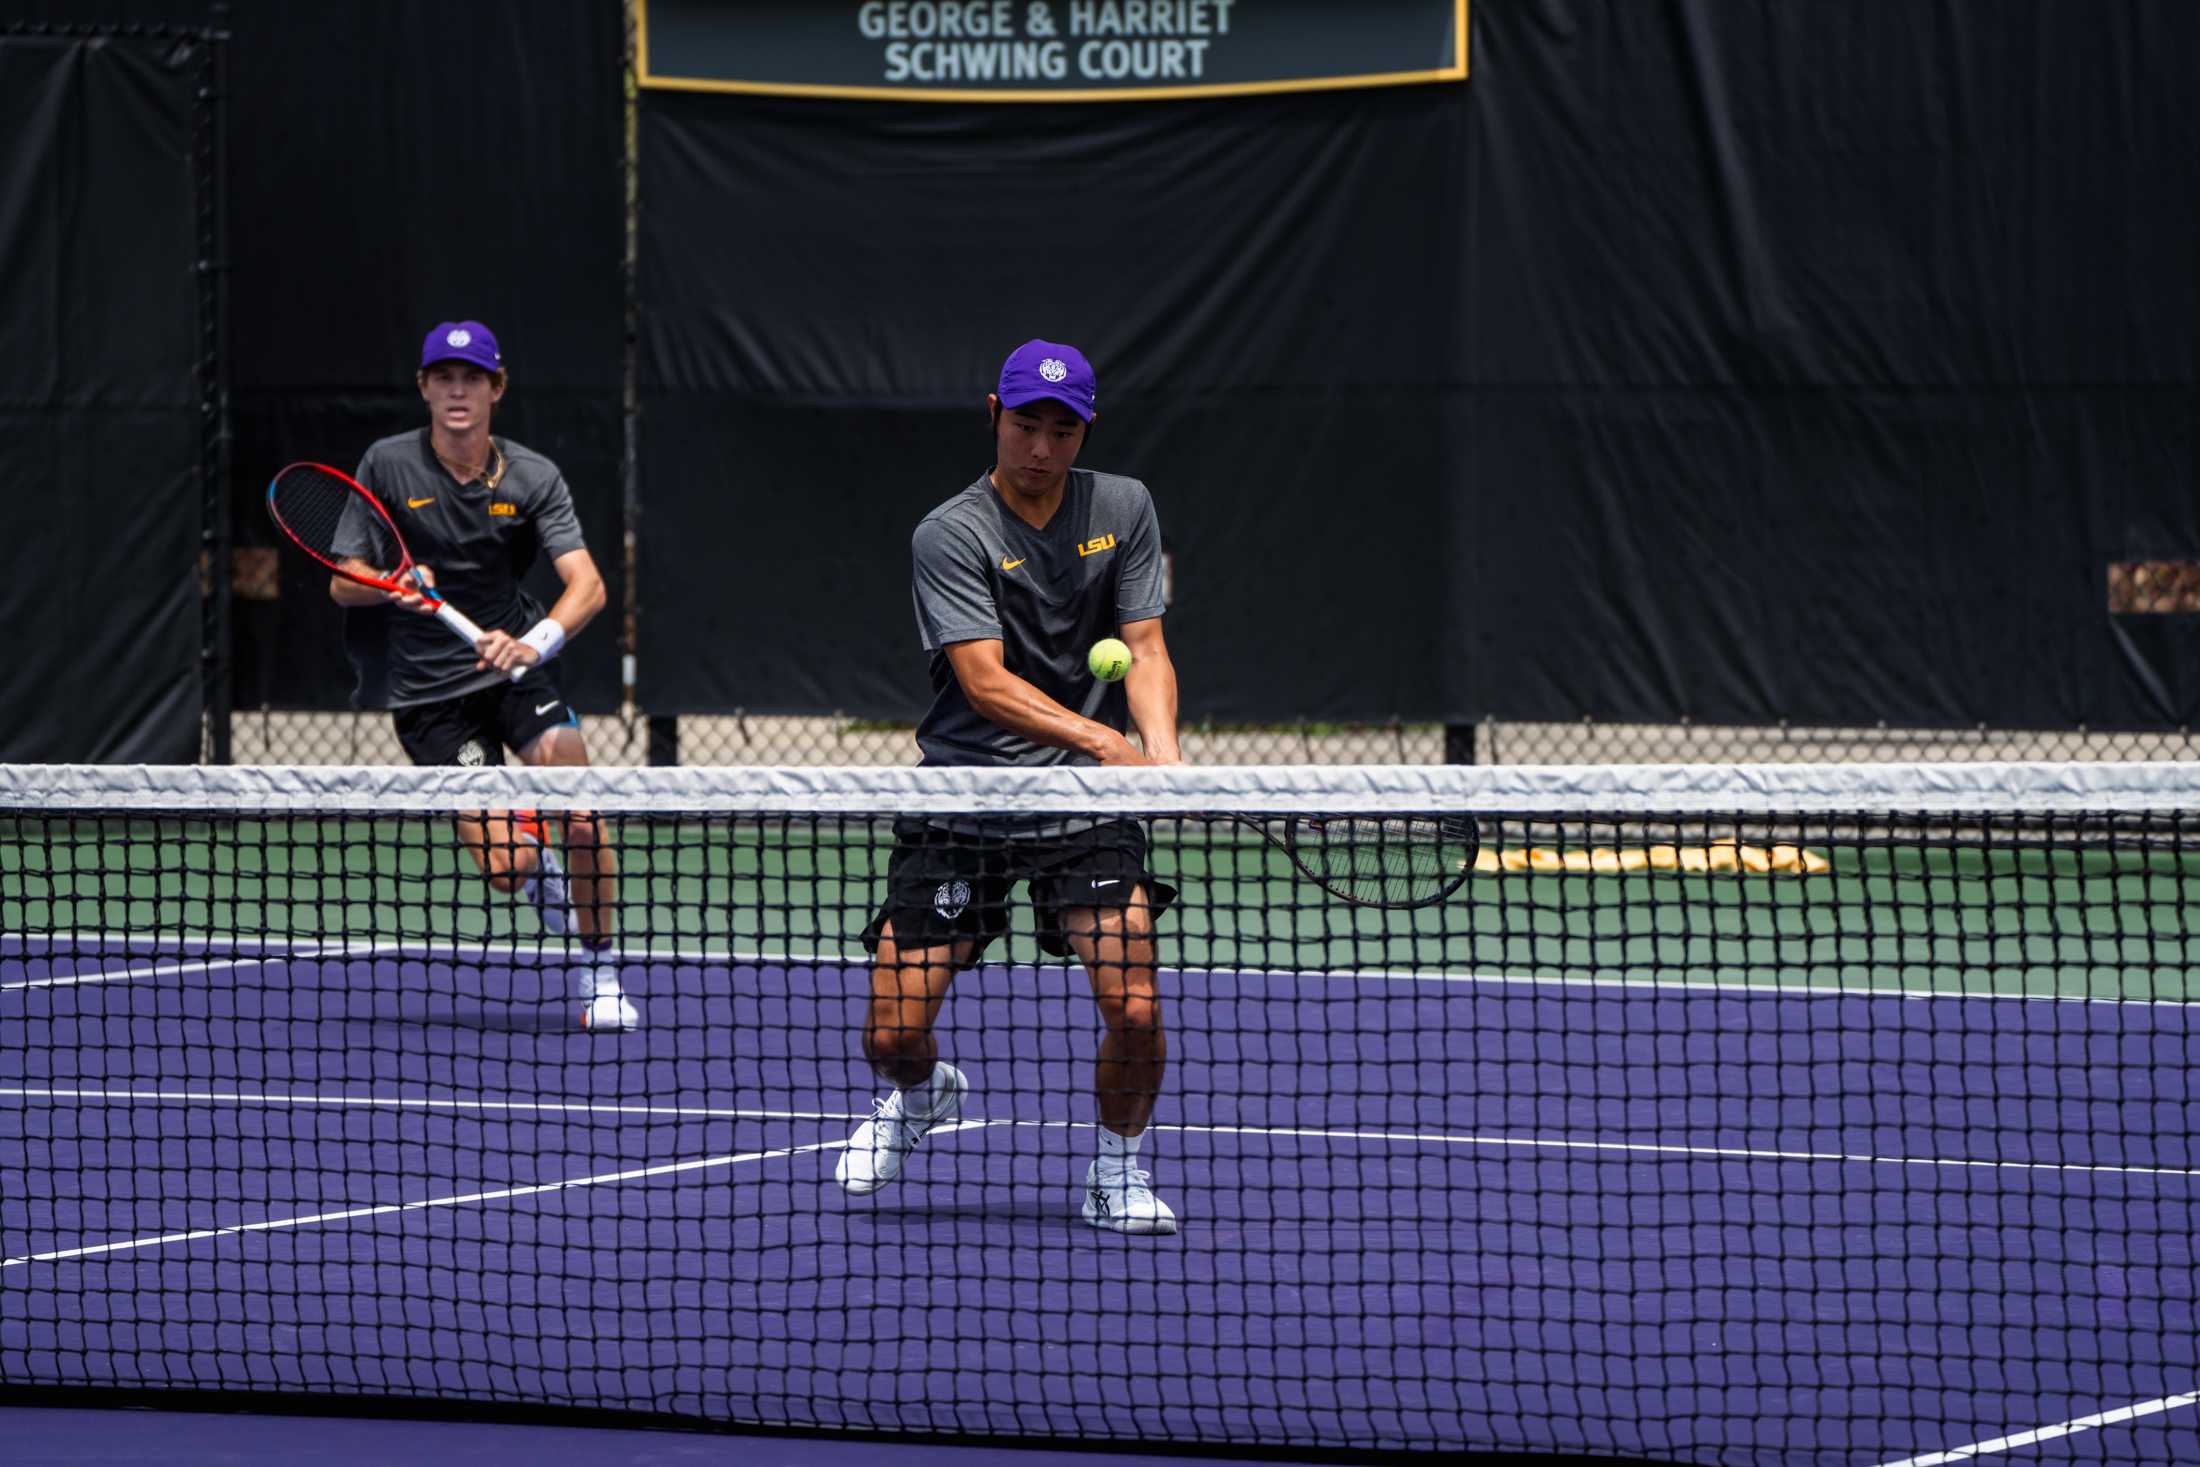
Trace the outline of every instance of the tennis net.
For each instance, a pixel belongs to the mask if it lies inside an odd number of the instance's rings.
[[[2194,1132],[2200,765],[1070,770],[0,769],[0,1387],[356,1400],[361,1409],[589,1408],[674,1423],[1264,1451],[1551,1453],[1692,1464],[1925,1464],[2083,1436],[2089,1461],[2200,1460]],[[923,1069],[924,957],[998,931],[929,1030],[946,1071],[886,1115],[865,1046],[908,1076]],[[1308,875],[1353,870],[1361,849],[1458,889],[1410,909],[1353,905]],[[876,970],[863,933],[885,908],[898,964]],[[538,831],[567,867],[562,906],[534,863]],[[1135,1158],[1111,1140],[1158,1090]],[[477,874],[470,831],[505,888]]]

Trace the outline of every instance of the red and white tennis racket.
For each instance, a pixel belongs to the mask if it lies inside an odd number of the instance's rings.
[[[415,591],[432,604],[436,617],[471,646],[478,645],[484,634],[481,628],[450,604],[422,576],[385,506],[366,488],[336,468],[303,461],[283,468],[269,485],[268,510],[275,523],[304,552],[339,576],[397,596]],[[527,671],[525,664],[510,670],[515,682]]]

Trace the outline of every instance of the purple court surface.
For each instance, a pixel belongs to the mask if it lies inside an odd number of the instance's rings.
[[[749,1467],[864,1467],[884,1461],[899,1467],[1094,1467],[1102,1458],[1083,1452],[593,1428],[117,1410],[0,1408],[0,1439],[8,1443],[4,1459],[14,1467],[248,1467],[309,1463],[316,1467],[444,1467]],[[1211,1467],[1212,1459],[1140,1455],[1140,1467]]]
[[[851,1033],[863,980],[835,960],[630,955],[625,973],[649,1024],[623,1037],[576,1032],[559,971],[509,949],[330,952],[113,944],[59,952],[15,938],[0,979],[0,1382],[521,1401],[814,1427],[1226,1441],[1288,1459],[1297,1448],[1491,1447],[1689,1462],[1921,1464],[1952,1460],[2200,1462],[2192,1011],[2187,1005],[1562,983],[1491,974],[1172,972],[1170,1073],[1150,1166],[1186,1225],[1175,1238],[1129,1239],[1083,1227],[1074,1184],[1090,1151],[1091,1004],[1062,970],[989,966],[960,983],[940,1024],[945,1048],[978,1087],[957,1127],[928,1141],[902,1183],[870,1199],[843,1195],[831,1165],[871,1094]],[[495,1456],[523,1438],[534,1463],[567,1461],[577,1430],[201,1417],[301,1444],[391,1431],[397,1457]],[[874,1444],[770,1441],[740,1461],[875,1460]],[[645,1462],[701,1460],[726,1438],[617,1433]],[[75,1413],[12,1412],[9,1426],[51,1439]],[[82,1443],[162,1429],[124,1412]]]

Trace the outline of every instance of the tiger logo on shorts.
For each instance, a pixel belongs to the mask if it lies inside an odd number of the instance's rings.
[[[943,882],[936,891],[934,904],[935,910],[944,920],[954,920],[966,910],[971,900],[972,892],[968,881],[955,880],[950,882]]]
[[[469,740],[457,750],[456,761],[462,767],[478,767],[486,764],[487,757],[485,749],[478,740]]]

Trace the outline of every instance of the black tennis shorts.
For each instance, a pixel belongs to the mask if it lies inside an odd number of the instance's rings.
[[[450,699],[392,710],[395,728],[404,750],[416,765],[498,766],[503,764],[505,747],[520,753],[546,730],[560,726],[579,727],[579,715],[566,703],[553,677],[540,666],[531,668],[518,682],[507,681]]]
[[[883,927],[891,921],[895,943],[904,949],[970,941],[976,944],[973,963],[1009,928],[1009,888],[1018,881],[1027,881],[1041,950],[1058,957],[1071,955],[1061,913],[1070,909],[1127,908],[1135,891],[1143,886],[1151,915],[1157,919],[1175,901],[1176,888],[1156,879],[1149,869],[1147,836],[1139,821],[1114,821],[1056,837],[980,837],[912,819],[895,822],[895,847],[889,861],[886,900],[862,935],[865,947],[875,953]]]

